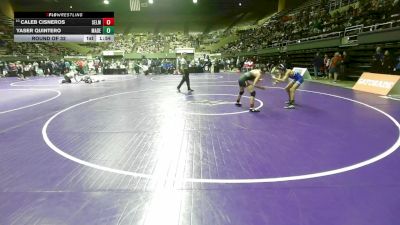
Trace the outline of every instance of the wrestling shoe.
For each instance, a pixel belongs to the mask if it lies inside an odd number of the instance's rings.
[[[286,109],[295,109],[295,106],[292,104],[289,105],[284,107]]]
[[[290,105],[290,101],[285,101],[285,104]],[[295,104],[294,100],[291,105],[295,105]]]
[[[254,108],[250,108],[249,111],[250,112],[260,112],[260,110]]]

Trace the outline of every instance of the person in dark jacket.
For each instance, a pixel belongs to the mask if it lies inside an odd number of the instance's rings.
[[[393,74],[395,63],[395,61],[388,50],[386,50],[384,54],[383,61],[383,73],[388,74]]]
[[[321,71],[321,69],[323,66],[324,62],[319,52],[317,52],[313,60],[314,70],[314,78],[317,79]]]

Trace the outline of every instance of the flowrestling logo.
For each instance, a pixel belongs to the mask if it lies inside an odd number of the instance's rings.
[[[46,13],[46,17],[58,18],[62,17],[71,18],[77,18],[75,17],[79,18],[83,17],[83,13],[76,13],[71,12],[67,13]]]
[[[390,89],[395,85],[395,82],[390,81],[374,80],[370,79],[366,79],[360,78],[360,81],[359,79],[358,83],[369,86],[377,87],[381,88]]]
[[[400,78],[400,76],[372,73],[363,73],[362,75],[352,89],[382,95],[388,95],[390,91],[391,92],[395,92],[399,91],[398,88],[397,82],[399,82]]]

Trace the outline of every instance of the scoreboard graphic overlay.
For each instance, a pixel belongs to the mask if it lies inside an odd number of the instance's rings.
[[[114,26],[115,22],[114,17],[114,12],[15,12],[14,27],[14,42],[114,42]]]

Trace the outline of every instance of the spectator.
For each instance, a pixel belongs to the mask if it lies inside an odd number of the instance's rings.
[[[253,60],[249,58],[249,59],[246,60],[244,64],[244,68],[245,68],[247,72],[252,70],[254,68],[254,64]]]
[[[400,56],[398,56],[397,59],[396,65],[394,69],[395,73],[396,74],[400,75]]]
[[[5,70],[5,62],[1,61],[0,62],[0,75],[1,77],[5,76],[5,72],[4,74]]]
[[[324,78],[328,78],[327,77],[329,73],[330,58],[329,58],[328,54],[325,54],[324,57]]]
[[[315,79],[317,79],[321,70],[322,66],[323,68],[324,63],[323,59],[321,57],[319,52],[317,52],[313,60],[314,70],[314,75]]]
[[[383,73],[388,74],[393,74],[393,73],[395,62],[393,58],[388,50],[386,50],[384,54],[383,61]]]
[[[383,58],[384,56],[382,52],[381,47],[377,47],[376,50],[375,54],[373,56],[372,61],[372,65],[371,72],[378,72],[376,73],[382,72]]]
[[[346,51],[343,51],[342,59],[340,65],[340,72],[341,76],[346,76],[346,68],[348,68],[349,63],[349,59],[347,54]]]
[[[17,75],[19,78],[24,80],[26,77],[24,75],[23,70],[23,66],[21,62],[19,61],[17,61],[16,66],[17,71]]]
[[[339,72],[339,68],[341,60],[341,57],[339,52],[336,52],[331,60],[329,68],[329,79],[330,81],[333,73],[334,76],[333,83],[336,83],[337,81],[338,76]]]

